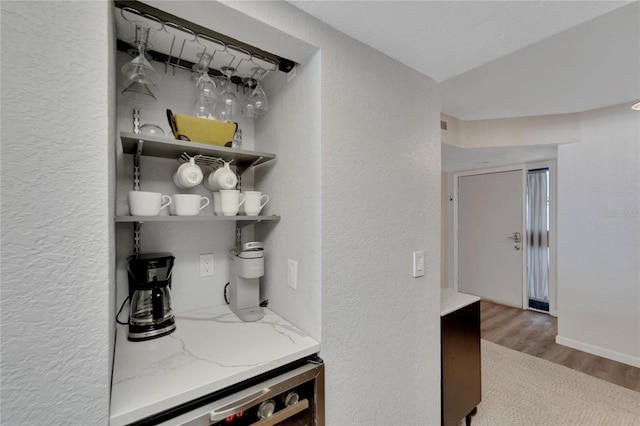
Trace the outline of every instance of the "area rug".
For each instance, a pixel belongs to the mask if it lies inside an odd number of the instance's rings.
[[[482,401],[479,405],[477,414],[472,419],[472,426],[541,425],[619,426],[626,425],[640,426],[640,393],[613,384],[557,364],[483,340],[481,344],[482,362]]]

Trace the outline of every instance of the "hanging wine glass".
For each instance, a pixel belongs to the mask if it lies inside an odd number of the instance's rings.
[[[226,79],[221,91],[216,100],[213,110],[213,114],[214,118],[220,121],[234,121],[237,113],[239,102],[234,92],[235,90],[234,85],[231,81],[231,77],[235,72],[235,68],[229,67],[222,67],[221,70]]]
[[[200,57],[200,62],[192,67],[196,74],[196,116],[202,118],[211,118],[215,104],[215,93],[216,87],[214,82],[208,74],[208,65],[211,61],[212,55],[203,53]]]
[[[257,78],[257,84],[253,90],[250,99],[254,106],[255,104],[255,115],[261,115],[267,113],[269,108],[268,99],[261,85],[261,81],[268,71],[264,69],[260,68],[254,68]]]
[[[138,102],[150,102],[158,100],[150,88],[155,88],[160,76],[151,65],[145,56],[145,50],[147,46],[150,28],[140,24],[136,24],[136,38],[134,42],[136,55],[133,59],[122,67],[121,71],[128,78],[124,83],[124,87],[121,93],[129,98]]]
[[[243,117],[251,119],[256,119],[256,106],[253,101],[252,97],[253,91],[257,83],[256,79],[250,78],[243,78],[243,91],[244,95],[242,101],[241,110]],[[246,94],[244,92],[246,88]]]

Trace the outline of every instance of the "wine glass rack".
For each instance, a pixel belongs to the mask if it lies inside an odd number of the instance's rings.
[[[247,44],[162,11],[138,1],[115,0],[114,4],[116,8],[116,19],[117,47],[120,51],[131,52],[136,46],[140,26],[149,29],[147,38],[145,41],[147,58],[164,64],[166,73],[171,70],[175,74],[176,68],[192,71],[206,69],[211,76],[220,76],[222,67],[231,67],[236,71],[230,80],[239,86],[245,81],[256,77],[261,78],[268,72],[277,70],[287,73],[295,67],[295,62]]]

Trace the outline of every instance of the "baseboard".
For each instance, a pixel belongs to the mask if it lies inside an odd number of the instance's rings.
[[[557,335],[555,339],[556,343],[562,345],[589,353],[636,367],[640,368],[640,358],[635,357],[600,347],[588,344],[568,338]]]

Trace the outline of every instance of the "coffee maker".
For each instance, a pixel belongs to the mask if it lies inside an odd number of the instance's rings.
[[[171,279],[174,257],[169,253],[154,253],[150,254],[139,254],[128,257],[128,274],[130,305],[130,310],[128,332],[128,341],[142,341],[164,336],[173,332],[176,327],[172,308],[171,293]]]
[[[231,261],[230,270],[230,287],[229,302],[230,308],[240,320],[248,322],[257,321],[264,317],[264,312],[259,300],[259,278],[264,275],[264,247],[262,242],[249,242],[241,245],[240,247],[230,251],[229,256]]]

